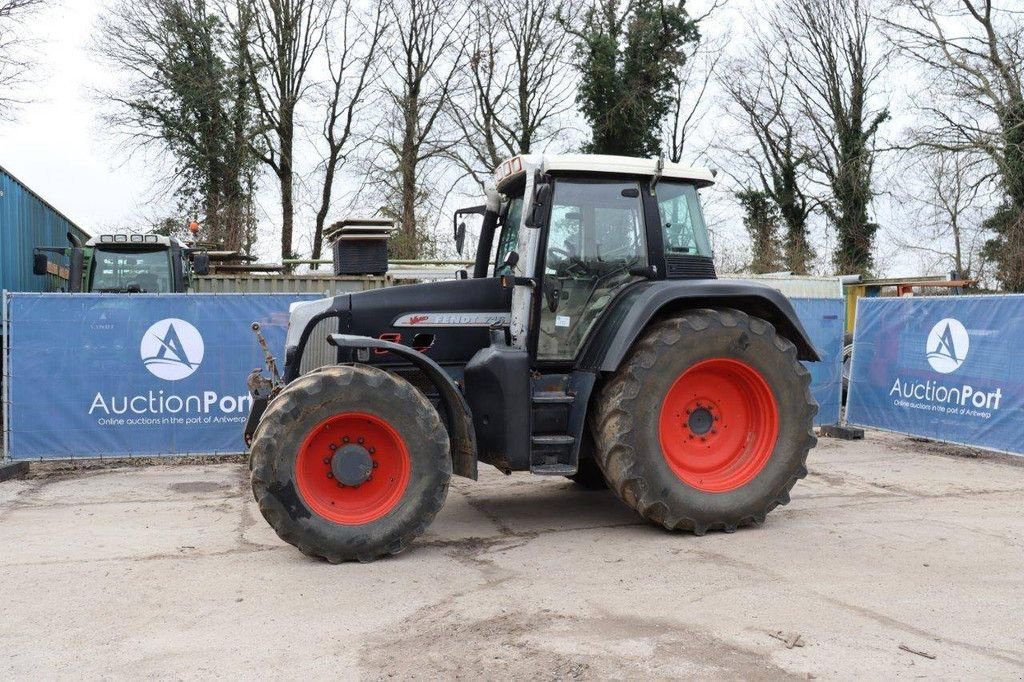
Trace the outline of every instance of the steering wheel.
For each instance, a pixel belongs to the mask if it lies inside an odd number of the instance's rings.
[[[554,260],[569,261],[572,257],[569,251],[558,247],[548,247],[548,260],[550,261]]]
[[[585,277],[588,271],[588,267],[582,259],[569,251],[558,247],[549,247],[548,252],[548,267],[556,271],[557,277]]]

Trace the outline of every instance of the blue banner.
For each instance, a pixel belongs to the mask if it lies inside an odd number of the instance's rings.
[[[820,410],[814,420],[815,425],[838,423],[840,419],[842,378],[842,353],[845,319],[845,301],[841,299],[807,298],[792,298],[791,303],[821,357],[821,362],[805,363],[812,375],[811,390]]]
[[[1018,295],[901,298],[863,298],[858,304],[847,418],[849,423],[1009,453],[1024,454],[1024,373],[1018,364],[1019,344],[1024,335],[1024,296]]]
[[[318,298],[304,294],[137,295],[47,294],[12,294],[10,301],[9,377],[9,446],[12,459],[236,453],[244,450],[240,435],[251,404],[244,380],[252,369],[263,365],[263,359],[249,325],[258,320],[272,350],[282,358],[290,302]],[[812,391],[820,407],[815,424],[834,423],[839,420],[844,302],[836,299],[793,299],[793,303],[812,340],[822,355],[822,363],[807,363],[812,375]]]
[[[258,320],[271,348],[281,360],[290,302],[316,299],[316,295],[294,294],[163,295],[15,294],[10,298],[9,373],[9,446],[12,459],[219,453],[243,452],[242,431],[251,404],[245,381],[250,370],[263,365],[263,358],[249,325]]]

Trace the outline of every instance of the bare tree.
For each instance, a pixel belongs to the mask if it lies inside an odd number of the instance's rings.
[[[313,84],[309,76],[309,68],[328,34],[335,0],[240,0],[239,10],[251,23],[251,37],[248,41],[247,66],[262,124],[258,150],[262,161],[274,172],[280,186],[282,222],[281,243],[282,259],[294,258],[293,239],[295,166],[294,151],[297,125],[296,112],[298,105],[307,95]]]
[[[926,270],[954,270],[964,277],[985,277],[987,270],[983,250],[986,239],[986,232],[983,227],[985,200],[981,195],[981,186],[973,176],[977,168],[968,155],[944,150],[926,150],[911,157],[910,163],[921,171],[908,173],[914,188],[905,190],[912,202],[922,207],[919,220],[892,235],[893,240],[900,248],[920,254]]]
[[[559,26],[558,17],[570,16],[575,10],[561,0],[488,0],[474,5],[471,11],[473,38],[466,66],[471,87],[454,102],[457,113],[454,119],[466,143],[453,151],[454,160],[482,186],[488,175],[506,158],[522,153],[528,153],[551,142],[562,130],[562,116],[572,109],[575,93],[568,55],[572,46],[571,36]]]
[[[392,255],[398,258],[418,258],[430,237],[421,224],[422,212],[432,204],[432,182],[427,176],[437,160],[451,153],[461,139],[456,131],[447,128],[449,106],[455,91],[459,87],[465,50],[460,29],[468,9],[446,0],[386,0],[385,15],[389,30],[389,44],[384,56],[386,71],[381,84],[387,112],[376,140],[381,152],[373,162],[372,175],[389,196],[385,211],[399,223],[398,235],[391,241]]]
[[[792,84],[791,65],[786,54],[771,34],[756,34],[743,56],[730,62],[719,80],[729,102],[727,109],[738,124],[740,135],[728,148],[739,161],[741,178],[736,178],[752,193],[754,185],[774,203],[784,226],[784,244],[783,263],[787,269],[798,274],[808,274],[815,254],[809,239],[808,221],[816,202],[808,189],[810,166],[814,154],[807,146],[808,131]],[[739,199],[746,210],[757,205]]]
[[[989,226],[996,232],[987,249],[998,264],[997,277],[1008,290],[1024,292],[1024,85],[1024,13],[1017,2],[986,0],[900,0],[884,20],[890,38],[904,56],[925,67],[930,78],[925,95],[919,98],[918,107],[924,118],[913,143],[935,149],[964,154],[976,182],[993,181],[1001,187],[1005,197],[1002,207],[990,218]]]
[[[814,155],[810,164],[824,179],[831,195],[821,205],[836,231],[837,244],[832,259],[839,272],[869,272],[873,266],[874,237],[879,226],[869,219],[869,209],[874,196],[872,181],[876,155],[875,138],[880,127],[889,117],[888,108],[877,105],[881,77],[890,57],[875,34],[875,24],[869,0],[794,0],[782,5],[772,16],[772,29],[783,44],[792,79],[793,90],[814,140]]]
[[[34,11],[44,6],[48,0],[0,0],[0,119],[13,117],[15,108],[25,102],[20,90],[28,75],[33,63],[29,56],[25,53],[29,45],[24,37],[24,21]]]
[[[334,183],[337,171],[345,161],[356,131],[356,117],[363,109],[369,90],[377,76],[377,55],[385,30],[384,11],[381,5],[374,5],[369,18],[365,20],[359,15],[351,0],[343,0],[340,16],[340,33],[326,43],[326,53],[329,78],[322,135],[327,148],[322,162],[323,180],[320,195],[320,205],[316,214],[311,259],[318,260],[322,254],[324,226],[331,207]]]
[[[662,145],[669,160],[677,163],[681,161],[688,142],[694,130],[700,126],[709,110],[709,92],[723,62],[731,36],[729,30],[710,37],[704,28],[710,18],[717,14],[726,4],[727,0],[711,0],[704,12],[693,19],[703,29],[698,41],[684,44],[682,50],[685,56],[681,64],[676,67],[674,75],[675,85],[670,112],[665,122]],[[706,150],[696,153],[690,153],[690,157],[698,156]]]

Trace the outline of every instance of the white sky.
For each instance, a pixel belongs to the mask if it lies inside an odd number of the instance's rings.
[[[108,71],[88,49],[100,13],[108,0],[57,0],[56,6],[39,14],[29,26],[38,42],[33,102],[21,109],[15,122],[0,121],[0,163],[79,225],[93,233],[113,229],[143,229],[149,217],[174,214],[174,201],[161,195],[150,159],[128,157],[118,137],[105,129],[99,115],[100,105],[93,92],[118,77]],[[885,226],[879,236],[877,260],[882,274],[920,275],[920,259],[895,246],[892,236],[902,231],[892,226],[916,218],[905,213],[906,203],[883,194],[875,204],[875,218]],[[268,176],[259,195],[264,210],[258,256],[276,261],[279,227],[276,189]],[[732,188],[721,187],[717,197],[708,197],[709,211],[717,218],[719,238],[739,249],[746,239],[738,214],[724,195]],[[701,30],[712,33],[731,29],[737,38],[743,31],[736,19],[758,4],[753,0],[733,0],[727,10]],[[311,221],[309,208],[300,207],[296,236],[298,247],[308,253]],[[883,192],[894,177],[887,161],[882,161],[879,174]],[[819,251],[828,252],[825,231],[820,222],[814,231]],[[907,122],[903,116],[887,128],[894,137]],[[717,118],[712,113],[704,127],[715,126]],[[711,129],[699,131],[697,137],[712,135]],[[448,230],[448,220],[443,218],[439,230]],[[345,201],[344,191],[339,191],[340,203]]]

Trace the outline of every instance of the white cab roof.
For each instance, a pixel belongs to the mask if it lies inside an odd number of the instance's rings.
[[[495,169],[494,177],[495,183],[499,188],[523,175],[529,170],[539,170],[543,173],[573,171],[577,172],[653,176],[658,173],[659,159],[606,155],[568,154],[552,155],[530,154],[513,157]],[[662,177],[689,181],[701,188],[714,184],[714,176],[710,170],[690,167],[675,163],[664,161],[660,172]]]

